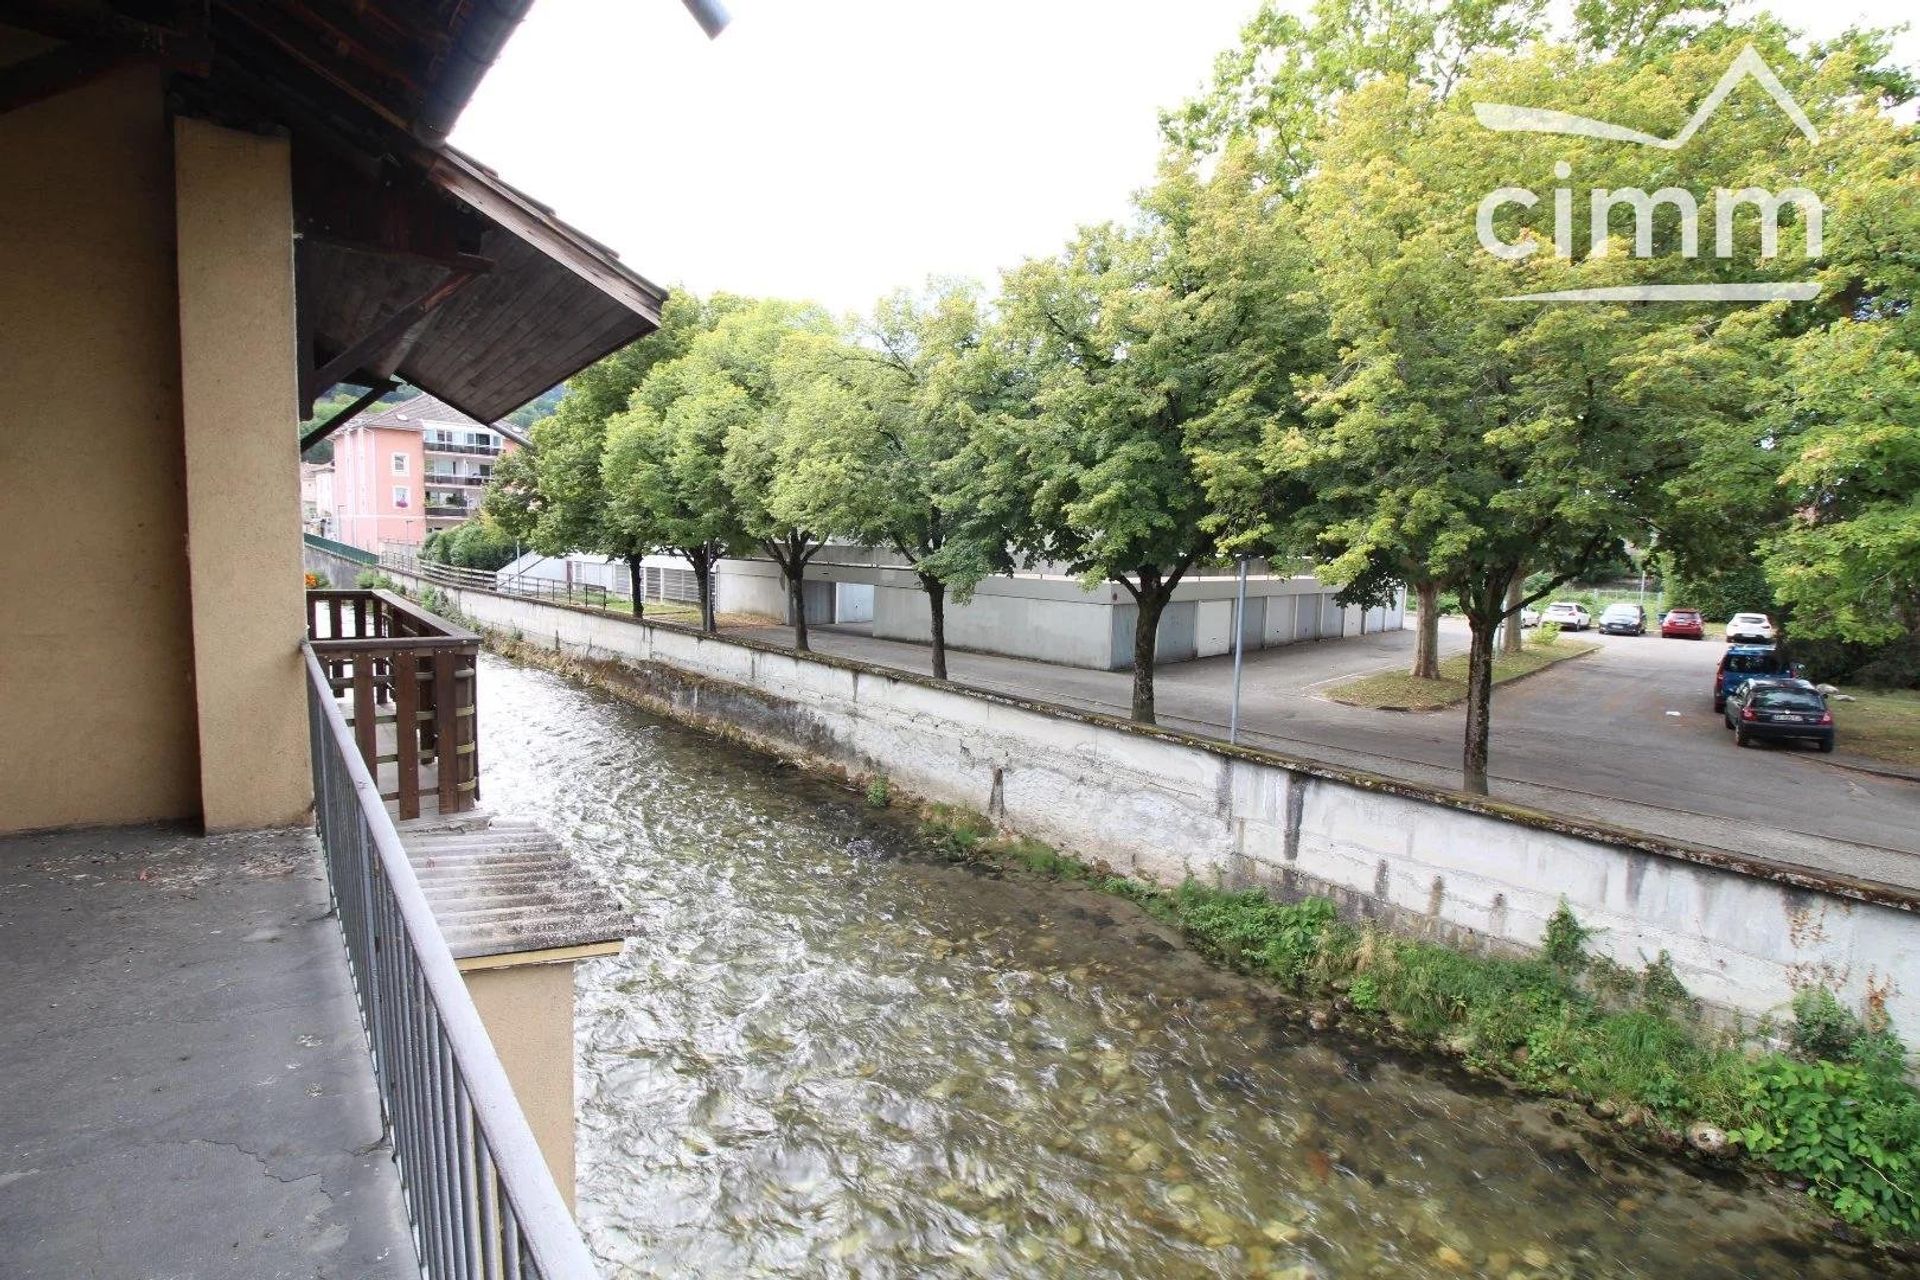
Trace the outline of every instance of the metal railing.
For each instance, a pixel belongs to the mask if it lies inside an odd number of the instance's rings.
[[[429,436],[423,439],[423,451],[427,453],[442,453],[473,456],[498,457],[503,451],[503,445],[476,445],[445,440],[437,440]]]
[[[310,740],[318,823],[379,1092],[423,1271],[430,1280],[539,1277],[545,1280],[585,1280],[596,1275],[592,1258],[556,1186],[374,784],[355,747],[317,656],[306,643]]]

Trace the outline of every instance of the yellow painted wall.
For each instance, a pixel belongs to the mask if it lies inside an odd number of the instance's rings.
[[[572,1209],[575,1195],[574,1161],[575,1157],[573,1065],[573,963],[565,962],[470,970],[463,976],[565,1203]]]
[[[297,411],[290,148],[287,141],[180,118],[174,128],[181,383],[188,504],[187,525],[194,635],[201,811],[209,832],[303,822],[311,801],[304,672],[297,647],[304,634],[298,481],[290,435]]]
[[[134,68],[0,117],[0,526],[0,831],[192,817],[199,810],[174,271],[174,186],[160,72]],[[33,46],[0,28],[0,64]],[[283,447],[280,466],[291,485],[294,471]]]

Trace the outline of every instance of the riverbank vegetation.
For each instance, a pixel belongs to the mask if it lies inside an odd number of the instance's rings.
[[[923,810],[922,829],[955,855],[1084,885],[1125,898],[1179,931],[1206,957],[1316,1005],[1316,1026],[1334,1018],[1387,1042],[1458,1056],[1469,1068],[1524,1090],[1577,1100],[1649,1140],[1676,1150],[1685,1144],[1712,1158],[1748,1158],[1801,1187],[1843,1223],[1869,1236],[1893,1240],[1920,1238],[1920,1096],[1906,1078],[1904,1049],[1877,1004],[1856,1015],[1819,986],[1801,991],[1788,1024],[1740,1035],[1710,1026],[1663,954],[1636,971],[1590,951],[1591,932],[1563,905],[1549,920],[1538,954],[1520,957],[1473,953],[1444,944],[1400,938],[1368,923],[1344,923],[1324,897],[1282,904],[1256,889],[1231,893],[1190,880],[1169,890],[1086,863],[1035,840],[996,833],[985,818],[941,805]]]

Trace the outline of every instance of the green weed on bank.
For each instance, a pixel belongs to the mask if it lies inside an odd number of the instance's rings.
[[[1638,972],[1588,953],[1590,935],[1564,903],[1549,921],[1539,954],[1515,958],[1477,954],[1342,922],[1325,898],[1279,903],[1257,889],[1231,893],[1188,880],[1173,891],[1107,872],[1028,838],[1000,835],[980,816],[938,806],[925,810],[923,828],[955,857],[982,859],[1114,893],[1179,929],[1206,957],[1303,998],[1337,1003],[1361,1029],[1457,1054],[1474,1068],[1531,1091],[1571,1098],[1673,1140],[1690,1126],[1708,1125],[1725,1133],[1727,1145],[1783,1175],[1805,1181],[1810,1195],[1845,1222],[1876,1237],[1920,1237],[1920,1097],[1905,1077],[1904,1050],[1878,1009],[1857,1017],[1824,989],[1810,987],[1796,999],[1788,1052],[1772,1052],[1706,1027],[1664,953]]]

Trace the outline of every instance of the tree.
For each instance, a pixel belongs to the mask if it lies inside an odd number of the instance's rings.
[[[456,526],[432,531],[424,541],[421,553],[423,559],[452,566],[490,571],[498,570],[513,560],[517,553],[514,539],[494,522],[483,515]]]
[[[556,411],[533,426],[531,458],[518,463],[504,458],[483,506],[504,529],[545,555],[562,556],[577,552],[610,556],[626,562],[636,617],[644,613],[642,561],[658,544],[648,540],[641,529],[612,518],[601,471],[609,419],[624,411],[634,390],[654,367],[677,357],[721,315],[740,304],[729,297],[704,302],[695,295],[674,292],[663,309],[661,328],[575,375]]]
[[[629,410],[609,422],[602,470],[612,521],[637,541],[647,541],[687,559],[697,577],[702,631],[715,631],[714,569],[721,558],[742,553],[753,544],[740,522],[733,496],[723,476],[727,435],[747,410],[746,393],[708,368],[683,358],[655,367],[634,394]]]
[[[781,363],[789,344],[834,332],[824,312],[811,305],[764,299],[733,311],[691,343],[687,352],[687,375],[700,381],[704,394],[725,398],[728,417],[721,471],[741,532],[762,548],[781,569],[787,589],[796,650],[809,650],[804,597],[805,566],[825,544],[826,530],[792,522],[774,507],[773,496],[789,425],[788,413],[797,382]]]
[[[1014,542],[1022,554],[1062,563],[1089,585],[1105,580],[1121,585],[1135,605],[1132,715],[1146,724],[1155,720],[1154,671],[1159,623],[1176,587],[1191,569],[1237,551],[1267,550],[1283,542],[1288,504],[1248,460],[1281,405],[1289,401],[1288,379],[1302,368],[1319,324],[1295,302],[1303,260],[1290,230],[1263,216],[1264,192],[1248,171],[1249,153],[1235,148],[1204,181],[1193,166],[1171,162],[1142,199],[1140,226],[1085,229],[1058,258],[1027,263],[1005,279],[1003,338],[1031,387],[1031,415],[982,433],[973,489],[987,511],[1007,493],[1020,495]]]
[[[1218,55],[1209,89],[1161,117],[1161,129],[1171,149],[1191,159],[1218,155],[1235,142],[1250,143],[1262,173],[1281,190],[1292,190],[1312,171],[1318,146],[1340,97],[1380,78],[1411,83],[1441,98],[1463,77],[1473,57],[1490,50],[1514,52],[1546,32],[1545,5],[1538,0],[1316,0],[1306,17],[1267,0],[1242,29],[1239,45]],[[1632,12],[1680,7],[1680,0],[1583,0]],[[1709,6],[1710,1],[1683,5],[1695,11]],[[1596,12],[1595,26],[1609,20]]]
[[[990,349],[982,344],[983,319],[974,287],[949,281],[935,285],[923,299],[901,292],[883,300],[853,342],[829,338],[791,345],[786,356],[790,406],[781,467],[773,482],[769,506],[792,526],[834,530],[872,546],[891,548],[907,560],[929,602],[932,675],[948,678],[944,609],[949,594],[963,602],[986,574],[1010,567],[1003,529],[963,502],[958,474],[976,421],[1002,406],[1005,381],[996,375]]]
[[[1529,134],[1491,134],[1471,114],[1471,102],[1512,102],[1572,112],[1606,101],[1610,117],[1670,131],[1708,94],[1747,40],[1763,42],[1803,103],[1824,117],[1841,111],[1861,81],[1849,49],[1802,69],[1783,49],[1785,34],[1763,22],[1737,31],[1717,26],[1683,47],[1622,59],[1572,45],[1544,46],[1521,57],[1485,57],[1449,98],[1421,84],[1383,78],[1354,91],[1324,134],[1302,221],[1342,351],[1334,368],[1308,385],[1309,427],[1280,438],[1273,465],[1305,475],[1347,513],[1323,528],[1335,580],[1369,571],[1383,557],[1414,552],[1458,599],[1472,631],[1462,785],[1485,792],[1493,636],[1503,617],[1655,532],[1670,551],[1707,540],[1696,497],[1709,480],[1701,458],[1738,455],[1723,426],[1754,435],[1753,387],[1742,341],[1809,317],[1784,305],[1745,313],[1683,301],[1646,305],[1542,305],[1517,295],[1648,283],[1697,284],[1791,278],[1795,262],[1756,253],[1756,219],[1739,226],[1735,253],[1684,254],[1686,221],[1653,217],[1643,233],[1630,207],[1562,242],[1548,200],[1496,230],[1503,243],[1531,251],[1501,258],[1481,251],[1472,213],[1484,193],[1506,186],[1550,191],[1570,171],[1595,188],[1787,186],[1822,160],[1764,95],[1735,96],[1672,162],[1604,139],[1557,138],[1543,148]],[[1525,595],[1510,592],[1522,568],[1533,571]],[[1645,233],[1650,254],[1630,252]]]

